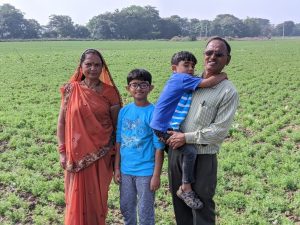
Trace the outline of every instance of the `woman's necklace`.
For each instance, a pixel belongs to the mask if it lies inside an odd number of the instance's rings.
[[[99,91],[99,87],[101,83],[99,79],[97,83],[98,84],[93,85],[89,85],[86,83],[86,79],[84,79],[83,82],[88,88],[94,90],[95,91]]]

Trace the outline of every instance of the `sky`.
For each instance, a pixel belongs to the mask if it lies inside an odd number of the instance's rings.
[[[204,1],[198,0],[0,0],[0,5],[7,3],[12,5],[16,8],[23,12],[26,19],[35,19],[42,25],[46,25],[49,21],[49,16],[53,14],[70,16],[75,24],[86,25],[91,18],[100,14],[107,12],[113,12],[117,9],[121,10],[126,7],[133,5],[145,6],[148,5],[155,7],[159,12],[160,17],[165,18],[173,15],[177,15],[183,18],[196,18],[200,20],[214,20],[218,14],[230,14],[240,19],[246,19],[247,17],[268,19],[270,23],[276,25],[285,21],[293,21],[300,24],[300,0],[213,0],[208,0]]]

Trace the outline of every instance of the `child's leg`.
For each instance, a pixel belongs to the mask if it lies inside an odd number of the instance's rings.
[[[182,190],[186,192],[190,191],[192,190],[191,185],[195,180],[194,179],[194,169],[196,157],[197,156],[195,146],[190,144],[187,144],[183,146],[179,149],[181,150],[183,155],[182,172],[183,176],[182,177]]]
[[[177,196],[185,202],[187,206],[191,207],[193,209],[201,209],[203,206],[203,204],[199,198],[193,190],[192,191],[191,183],[194,183],[195,179],[194,177],[194,173],[195,161],[197,157],[196,150],[194,146],[195,145],[183,145],[185,146],[181,147],[179,151],[182,151],[182,185],[181,185],[176,193]]]
[[[120,191],[120,206],[121,212],[124,218],[124,224],[126,225],[137,224],[137,215],[136,211],[137,201],[137,193],[135,181],[135,177],[129,175],[121,174]]]
[[[136,184],[138,199],[138,206],[139,224],[142,225],[153,225],[155,224],[154,205],[154,200],[155,192],[150,191],[150,184],[152,176],[138,176],[140,177],[136,177]]]

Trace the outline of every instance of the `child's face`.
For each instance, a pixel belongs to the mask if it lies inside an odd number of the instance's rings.
[[[191,61],[181,61],[177,64],[179,65],[172,65],[172,68],[173,72],[180,73],[184,73],[192,75],[194,75],[195,69],[195,63]]]
[[[153,88],[153,86],[148,83],[150,82],[146,81],[136,80],[132,80],[126,88],[127,90],[131,95],[134,99],[134,100],[141,101],[147,100],[147,97],[150,92]]]

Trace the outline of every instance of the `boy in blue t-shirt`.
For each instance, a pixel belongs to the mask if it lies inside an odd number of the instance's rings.
[[[134,69],[127,75],[127,90],[133,98],[134,102],[127,105],[119,111],[117,129],[116,152],[114,170],[114,181],[120,185],[120,204],[121,212],[124,218],[124,225],[137,224],[137,207],[139,216],[139,224],[148,224],[155,225],[154,206],[154,198],[155,192],[160,186],[160,177],[163,161],[163,153],[164,145],[154,133],[150,126],[154,107],[155,106],[148,101],[147,96],[153,88],[151,84],[152,79],[151,75],[148,71],[141,69]]]
[[[194,76],[194,71],[197,60],[193,54],[187,51],[181,51],[173,55],[171,62],[173,73],[167,82],[155,106],[153,114],[153,118],[150,124],[157,136],[165,142],[171,136],[166,132],[169,130],[179,130],[180,125],[186,117],[189,110],[192,99],[192,92],[198,88],[205,88],[214,86],[228,77],[225,73],[205,79]],[[177,192],[177,196],[183,200],[188,206],[194,209],[199,209],[203,207],[203,204],[192,189],[191,185],[194,181],[194,167],[197,153],[194,145],[187,144],[179,148],[183,155],[182,168],[182,184]]]

